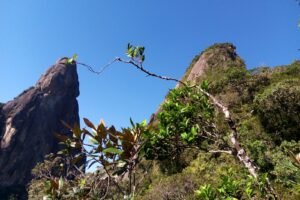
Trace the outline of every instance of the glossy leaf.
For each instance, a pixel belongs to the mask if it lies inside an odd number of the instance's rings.
[[[122,150],[111,147],[105,149],[101,152],[105,153],[118,154],[119,155],[123,153],[123,151]]]
[[[83,118],[84,122],[88,127],[92,129],[97,130],[92,122],[86,118]]]

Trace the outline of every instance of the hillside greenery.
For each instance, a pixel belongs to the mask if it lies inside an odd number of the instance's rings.
[[[151,123],[135,123],[131,120],[131,127],[116,130],[113,126],[108,128],[103,121],[97,126],[85,118],[86,128],[67,125],[73,133],[72,139],[57,134],[58,139],[67,147],[56,155],[48,156],[43,163],[38,164],[33,171],[36,178],[31,182],[28,190],[30,199],[129,199],[146,200],[159,199],[166,200],[203,199],[207,200],[224,199],[300,199],[300,61],[295,61],[289,65],[276,67],[263,67],[247,70],[243,61],[235,52],[235,47],[231,44],[215,44],[195,57],[181,81],[185,81],[192,68],[201,56],[206,58],[207,66],[202,76],[170,91]],[[202,91],[204,90],[213,95],[227,106],[231,112],[239,134],[237,138],[251,160],[257,167],[258,177],[253,177],[235,156],[239,154],[229,153],[233,148],[229,142],[230,138],[230,129],[222,113]],[[144,48],[128,45],[127,53],[132,60],[138,62],[145,61]],[[101,165],[95,173],[84,173],[84,167],[89,167],[96,163]],[[80,154],[72,155],[74,149],[82,150]],[[276,195],[268,190],[268,183],[272,186]],[[82,161],[85,165],[80,168]]]

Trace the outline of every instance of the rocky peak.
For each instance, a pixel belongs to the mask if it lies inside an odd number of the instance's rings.
[[[65,65],[67,64],[66,58],[62,58],[57,61],[55,67],[53,67],[49,68],[45,74],[39,80],[36,85],[43,93],[48,94],[62,95],[66,93],[66,89],[68,91],[69,95],[75,96],[79,96],[78,77],[77,78],[76,66],[69,65]]]
[[[183,81],[196,82],[204,79],[208,75],[210,75],[215,72],[223,71],[231,67],[240,67],[245,68],[245,65],[242,59],[238,56],[236,52],[236,48],[233,44],[229,43],[218,43],[220,44],[215,44],[209,47],[201,53],[195,57],[190,65],[186,71],[185,75],[182,79]]]
[[[19,186],[25,186],[31,178],[31,170],[37,163],[43,161],[44,156],[48,154],[59,150],[58,142],[54,137],[54,133],[58,132],[62,134],[71,135],[70,131],[61,124],[61,119],[71,125],[75,123],[79,124],[78,105],[77,98],[79,95],[79,85],[77,71],[75,64],[70,65],[66,63],[66,59],[59,59],[56,64],[49,68],[47,72],[39,79],[36,85],[26,90],[14,99],[1,106],[0,111],[0,189]]]

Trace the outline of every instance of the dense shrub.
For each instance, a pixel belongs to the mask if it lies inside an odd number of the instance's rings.
[[[256,111],[261,120],[261,122],[266,131],[272,134],[275,139],[296,140],[300,140],[300,132],[299,134],[300,126],[300,90],[299,81],[293,80],[289,80],[278,83],[265,90],[262,94],[256,96],[255,101],[256,107]]]
[[[155,159],[156,158],[161,160],[168,159],[171,164],[173,159],[174,164],[180,164],[180,155],[184,149],[194,147],[200,148],[202,143],[206,138],[216,134],[216,130],[213,122],[214,108],[208,100],[209,99],[198,90],[200,89],[194,88],[182,87],[170,91],[165,102],[161,107],[161,110],[157,117],[159,122],[158,127],[158,131],[153,131],[148,135],[146,135],[145,153],[147,158]]]

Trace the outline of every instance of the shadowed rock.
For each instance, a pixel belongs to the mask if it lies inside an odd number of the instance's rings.
[[[26,90],[12,101],[0,106],[0,188],[14,188],[19,186],[24,187],[31,179],[31,170],[37,163],[43,161],[44,156],[52,152],[57,152],[59,148],[58,142],[55,138],[53,133],[57,132],[67,135],[71,134],[69,130],[61,124],[61,119],[69,124],[79,123],[78,108],[78,103],[76,99],[79,95],[79,85],[76,65],[66,65],[66,59],[60,59],[57,63],[50,68],[39,80],[35,86]]]

